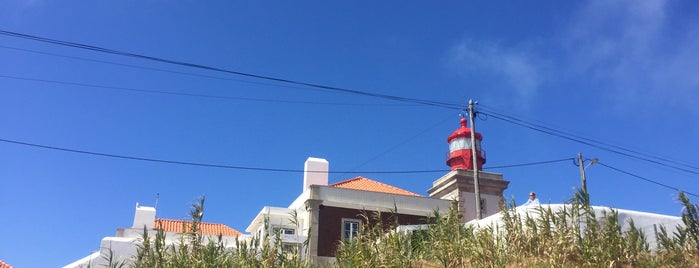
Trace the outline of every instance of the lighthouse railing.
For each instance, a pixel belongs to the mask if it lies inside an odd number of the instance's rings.
[[[479,157],[484,158],[482,159],[487,159],[486,156],[486,151],[482,149],[476,151],[479,153]],[[445,159],[448,161],[451,157],[451,151],[447,151],[445,155]]]

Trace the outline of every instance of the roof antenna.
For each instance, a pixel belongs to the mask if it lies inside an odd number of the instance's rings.
[[[159,193],[156,193],[155,208],[157,213],[157,209],[159,201]]]

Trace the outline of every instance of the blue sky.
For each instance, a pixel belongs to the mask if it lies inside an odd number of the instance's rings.
[[[689,172],[640,160],[522,127],[482,113],[475,125],[483,135],[488,167],[570,158],[581,152],[587,158],[598,157],[602,163],[662,184],[699,194],[697,160],[699,125],[699,4],[692,1],[602,1],[562,2],[456,1],[439,3],[373,2],[329,3],[325,1],[232,2],[164,1],[32,1],[6,0],[0,10],[0,30],[22,33],[243,72],[376,93],[465,105],[469,99],[478,100],[483,109],[668,160]],[[459,110],[340,93],[77,49],[0,35],[0,139],[101,153],[176,161],[265,168],[302,169],[307,156],[327,158],[331,171],[356,171],[360,174],[330,174],[331,183],[361,175],[422,194],[444,173],[371,173],[390,171],[445,170],[446,137],[459,126]],[[224,223],[242,231],[263,206],[287,206],[301,191],[302,173],[208,168],[101,157],[0,142],[0,237],[0,259],[19,267],[52,267],[65,265],[98,249],[101,237],[114,235],[115,228],[131,226],[135,203],[153,206],[159,193],[158,217],[184,219],[191,203],[199,196],[206,195],[205,221]],[[594,164],[586,170],[593,204],[672,215],[680,213],[676,191]],[[542,202],[561,203],[568,199],[580,182],[578,168],[570,161],[549,164],[488,170],[501,173],[511,182],[504,195],[521,203],[535,190]]]

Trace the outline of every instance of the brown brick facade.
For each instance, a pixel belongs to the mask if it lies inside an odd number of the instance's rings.
[[[363,225],[367,224],[363,221],[362,210],[325,206],[321,205],[319,210],[318,245],[318,249],[317,256],[334,257],[337,247],[342,236],[342,219],[354,219],[361,220]],[[420,216],[401,214],[394,214],[397,218],[398,224],[404,225],[421,224],[426,223],[426,216]],[[389,223],[392,213],[385,212],[381,214],[382,222]],[[373,211],[367,211],[367,215],[372,216]]]

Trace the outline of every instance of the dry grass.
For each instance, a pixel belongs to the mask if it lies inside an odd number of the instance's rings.
[[[540,208],[536,217],[513,213],[514,203],[503,209],[503,225],[477,229],[460,223],[456,211],[452,210],[443,215],[435,214],[426,230],[409,234],[397,232],[381,232],[386,226],[370,226],[362,230],[359,238],[342,244],[337,253],[338,266],[343,267],[562,267],[699,267],[699,219],[696,208],[683,193],[679,193],[679,198],[685,206],[687,213],[682,216],[686,227],[678,228],[671,233],[660,225],[656,234],[658,241],[658,252],[651,252],[645,234],[630,221],[628,229],[622,231],[616,211],[610,210],[598,216],[588,204],[589,196],[583,192],[577,192],[564,209],[557,211],[547,208]]]
[[[382,222],[380,214],[364,214],[364,224],[357,238],[342,242],[336,253],[337,267],[574,267],[699,267],[699,215],[696,208],[683,193],[679,192],[679,200],[684,204],[686,212],[683,216],[684,227],[668,230],[663,226],[658,226],[654,234],[657,239],[657,251],[652,252],[646,240],[647,235],[630,223],[630,228],[623,230],[619,224],[617,214],[613,209],[597,216],[588,203],[589,198],[585,192],[577,192],[564,209],[556,211],[549,208],[540,208],[535,217],[513,213],[514,203],[503,208],[503,225],[483,228],[476,228],[460,223],[458,213],[455,209],[441,214],[437,212],[429,219],[425,230],[409,232],[396,232],[397,221]],[[301,257],[302,247],[287,249],[282,248],[279,235],[262,239],[255,237],[249,241],[237,241],[234,248],[226,248],[220,240],[203,243],[201,237],[195,233],[203,211],[204,199],[192,207],[192,228],[184,231],[179,245],[165,246],[165,233],[159,232],[152,238],[144,231],[143,242],[131,263],[114,263],[111,267],[311,267]]]

